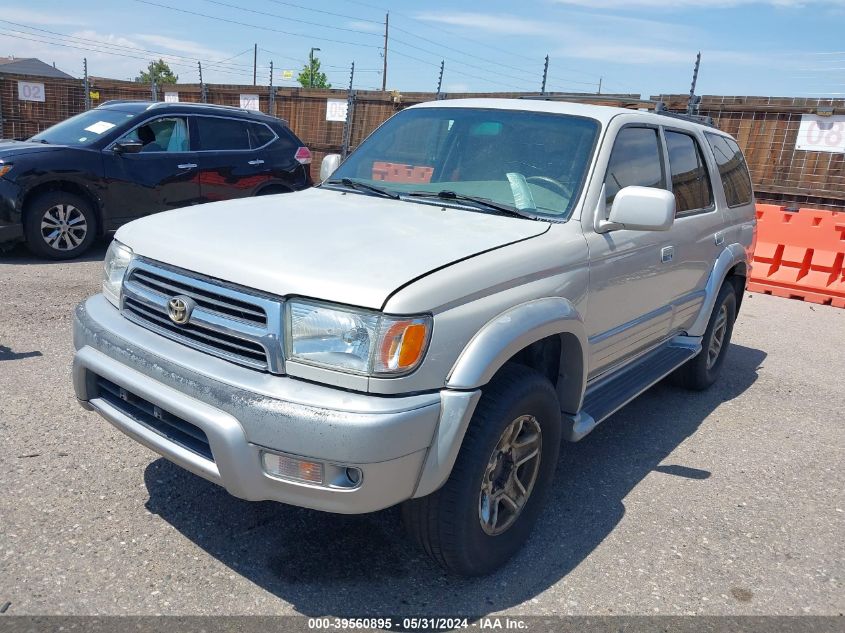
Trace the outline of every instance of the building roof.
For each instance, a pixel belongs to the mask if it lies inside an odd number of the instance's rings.
[[[36,58],[28,58],[0,57],[0,74],[7,74],[30,75],[45,77],[69,79],[73,79],[74,77]]]

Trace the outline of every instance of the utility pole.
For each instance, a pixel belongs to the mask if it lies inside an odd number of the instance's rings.
[[[545,59],[543,74],[541,89],[541,94],[545,95],[546,91],[547,76],[549,63],[549,56],[546,54]]]
[[[696,114],[698,109],[698,100],[695,95],[696,84],[700,65],[701,55],[700,51],[699,51],[696,58],[688,103],[687,114]]]
[[[388,61],[388,47],[389,25],[389,12],[387,12],[385,18],[384,48],[382,82],[382,92],[386,92],[386,85]]]
[[[158,93],[157,84],[154,76],[151,79],[151,96],[153,101],[158,101]]]
[[[312,47],[309,53],[309,87],[312,88],[314,87],[314,59],[313,55],[314,51],[319,51],[322,49],[318,48]]]
[[[84,97],[84,102],[85,110],[90,110],[90,90],[88,74],[87,58],[83,58],[83,65],[84,77],[83,81]]]
[[[600,79],[598,85],[598,89],[597,94],[601,95],[603,77],[600,76]]]
[[[254,56],[253,79],[253,85],[256,86],[257,84],[257,43],[255,43],[254,46]]]
[[[440,100],[441,96],[441,91],[443,74],[444,72],[445,60],[441,60],[440,70],[439,75],[437,87],[437,99]]]

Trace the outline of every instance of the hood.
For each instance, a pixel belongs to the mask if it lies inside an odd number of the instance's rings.
[[[484,214],[477,212],[322,189],[311,189],[300,192],[206,204],[158,214],[129,223],[118,231],[116,238],[133,249],[136,254],[181,268],[277,295],[297,295],[380,310],[391,293],[405,284],[435,270],[477,254],[545,233],[550,226],[546,222]]]
[[[10,162],[16,156],[27,154],[49,151],[53,151],[64,148],[64,146],[45,144],[36,142],[7,140],[0,140],[0,160],[5,160]]]

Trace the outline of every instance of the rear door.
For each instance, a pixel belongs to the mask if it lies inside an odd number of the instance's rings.
[[[199,174],[201,197],[204,202],[224,200],[254,195],[261,187],[272,180],[271,166],[258,143],[266,145],[269,139],[275,140],[276,136],[267,126],[261,125],[265,129],[263,139],[258,137],[252,127],[256,124],[248,120],[229,117],[197,115],[193,117],[199,161]]]
[[[115,226],[136,218],[160,211],[187,206],[200,201],[200,187],[196,153],[190,150],[190,137],[187,119],[183,116],[163,116],[149,119],[135,127],[103,151],[104,172],[107,185],[106,200],[110,218]],[[114,144],[124,140],[141,141],[144,145],[139,153],[118,153],[114,151]]]
[[[703,303],[704,288],[725,240],[723,214],[716,206],[710,170],[708,166],[700,133],[665,126],[663,130],[666,145],[671,187],[676,199],[676,217],[672,228],[673,270],[670,298],[674,308],[673,331],[683,331],[695,320]]]

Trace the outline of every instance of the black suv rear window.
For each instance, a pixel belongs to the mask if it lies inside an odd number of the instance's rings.
[[[275,134],[266,124],[252,122],[248,124],[249,126],[249,132],[252,150],[265,146],[275,138]]]
[[[199,144],[199,150],[250,150],[250,140],[248,132],[249,122],[225,118],[200,116],[196,118],[198,128]]]
[[[706,133],[705,135],[713,151],[719,170],[728,206],[736,206],[750,203],[752,198],[752,184],[745,160],[739,147],[732,139],[723,136],[710,133]]]

